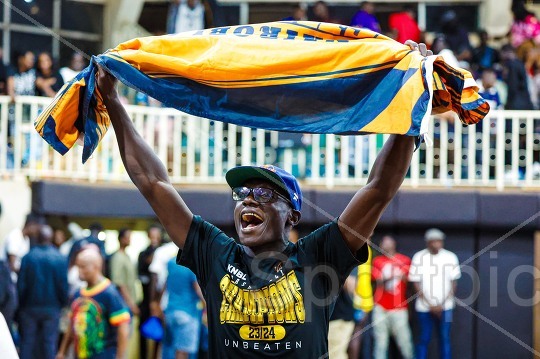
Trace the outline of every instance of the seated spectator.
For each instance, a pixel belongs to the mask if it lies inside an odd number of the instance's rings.
[[[394,13],[389,16],[389,27],[391,31],[392,38],[399,42],[404,43],[409,39],[419,43],[420,39],[421,31],[416,20],[416,14],[412,5],[406,5],[403,12]]]
[[[38,57],[36,68],[37,72],[36,77],[36,91],[38,96],[54,97],[63,85],[64,81],[61,75],[57,70],[53,69],[53,62],[52,58],[50,54],[46,52],[41,52]]]
[[[74,52],[72,55],[69,66],[61,68],[59,71],[62,77],[64,82],[67,82],[71,80],[81,71],[86,67],[86,62],[82,54],[78,52]]]
[[[490,69],[501,60],[498,52],[495,48],[488,46],[488,41],[489,37],[487,31],[482,30],[478,33],[480,41],[479,46],[473,49],[472,63],[471,63],[473,71],[474,71],[480,74],[486,69]]]
[[[15,101],[15,97],[24,95],[33,96],[36,94],[35,84],[36,80],[36,72],[34,68],[35,60],[35,56],[32,51],[27,51],[23,52],[15,53],[16,65],[13,67],[9,68],[7,78],[7,92],[13,102]]]
[[[381,28],[379,23],[377,19],[374,14],[375,8],[373,3],[368,1],[363,1],[360,5],[360,10],[356,12],[351,21],[351,26],[366,28],[373,31],[381,33]]]
[[[479,93],[489,104],[491,110],[502,109],[502,102],[500,97],[499,92],[496,86],[497,80],[497,74],[492,68],[488,68],[483,70],[480,81],[478,81]]]

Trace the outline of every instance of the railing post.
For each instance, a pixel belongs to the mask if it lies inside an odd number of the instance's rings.
[[[335,146],[336,142],[335,139],[335,135],[329,134],[331,135],[326,135],[326,147],[325,164],[326,168],[325,170],[326,184],[327,188],[334,188],[335,170]]]
[[[504,151],[505,139],[505,120],[504,113],[499,112],[497,119],[496,126],[496,153],[495,157],[496,163],[496,186],[497,190],[501,191],[504,189],[505,161]]]

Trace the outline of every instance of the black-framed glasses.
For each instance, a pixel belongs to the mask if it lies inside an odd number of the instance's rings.
[[[232,189],[232,196],[233,200],[237,201],[241,201],[248,197],[251,194],[253,194],[253,199],[260,203],[267,203],[273,201],[276,197],[280,197],[288,203],[291,204],[290,200],[273,189],[260,187],[253,188],[245,187],[236,187]]]

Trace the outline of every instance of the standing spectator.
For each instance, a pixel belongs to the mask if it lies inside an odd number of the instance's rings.
[[[66,242],[66,237],[65,233],[62,229],[58,228],[54,228],[53,231],[53,239],[52,243],[55,247],[57,249],[60,251],[60,247]]]
[[[478,33],[480,40],[479,46],[473,49],[472,66],[473,70],[481,73],[484,69],[491,68],[500,61],[500,57],[498,51],[492,47],[490,47],[488,43],[489,37],[487,31],[482,30]]]
[[[328,333],[328,348],[329,356],[334,359],[348,359],[347,351],[355,325],[354,316],[353,298],[355,293],[357,272],[358,269],[354,269],[349,275],[339,293],[335,303],[334,309],[330,317]]]
[[[472,48],[470,44],[468,31],[463,26],[454,10],[448,10],[442,15],[441,22],[442,32],[444,35],[449,48],[453,51],[458,61],[463,62],[462,67],[467,67],[472,58]]]
[[[16,275],[19,271],[22,257],[28,253],[30,249],[31,241],[36,239],[39,234],[40,227],[42,222],[41,218],[32,214],[28,214],[25,224],[22,230],[17,228],[8,233],[8,234],[4,241],[4,250],[0,251],[0,255],[7,255],[7,262],[12,273],[12,277],[16,282]]]
[[[178,265],[175,259],[171,259],[167,264],[167,274],[166,286],[168,294],[168,302],[164,311],[165,317],[165,335],[163,341],[163,359],[185,359],[198,352],[201,327],[201,319],[203,304],[204,301],[196,277],[191,270],[183,266]]]
[[[124,228],[119,231],[118,239],[120,247],[118,251],[113,254],[110,259],[110,266],[111,280],[117,287],[122,297],[133,315],[138,316],[139,312],[139,308],[136,304],[136,289],[135,284],[137,277],[135,267],[126,252],[127,247],[130,245],[131,239],[131,229]]]
[[[304,21],[308,20],[307,14],[306,11],[306,6],[303,4],[297,4],[294,8],[291,16],[284,18],[283,21]]]
[[[525,6],[525,1],[521,0],[513,1],[512,10],[514,18],[510,31],[510,43],[516,50],[517,56],[521,61],[525,62],[530,51],[540,44],[540,22],[533,13],[527,10]]]
[[[416,350],[416,359],[426,359],[433,326],[436,326],[439,336],[439,359],[451,359],[450,328],[455,301],[454,296],[457,286],[457,279],[461,278],[461,273],[457,256],[453,253],[443,248],[443,242],[446,234],[437,229],[429,229],[425,235],[427,248],[416,253],[413,257],[409,275],[409,281],[413,282],[418,297],[415,304],[420,326],[420,335]]]
[[[152,316],[160,316],[162,310],[160,305],[161,295],[164,292],[168,275],[168,264],[171,259],[176,257],[178,253],[178,247],[173,242],[169,242],[156,249],[151,263],[149,267],[149,271],[151,274],[151,300],[150,307]]]
[[[103,359],[125,358],[129,335],[129,327],[130,317],[128,309],[119,293],[109,280],[102,275],[103,265],[103,258],[95,245],[90,245],[76,255],[76,263],[79,268],[80,279],[88,283],[87,287],[81,289],[75,295],[71,307],[71,315],[70,326],[62,342],[56,359],[63,359],[72,340],[75,342],[75,353],[77,358]]]
[[[61,68],[59,71],[63,79],[63,82],[67,82],[72,80],[75,76],[85,68],[86,62],[82,54],[78,52],[74,52],[71,57],[69,66]]]
[[[21,337],[21,359],[28,359],[35,358],[35,353],[40,353],[39,358],[50,359],[55,358],[59,332],[60,313],[63,306],[67,304],[68,297],[67,266],[66,260],[52,244],[53,230],[49,225],[43,225],[40,230],[36,244],[22,259],[17,285],[19,294],[19,322]]]
[[[174,34],[189,31],[199,30],[213,26],[213,16],[211,8],[209,4],[206,0],[173,0],[170,5],[167,20],[167,34]]]
[[[10,97],[12,102],[14,102],[16,96],[21,96],[25,95],[32,96],[36,94],[35,84],[36,80],[36,72],[34,68],[35,60],[35,56],[32,51],[28,51],[21,53],[16,53],[15,57],[16,61],[15,67],[10,68],[8,72],[7,83],[7,92]]]
[[[413,5],[406,5],[403,11],[401,12],[394,13],[389,16],[389,27],[392,34],[392,38],[399,42],[404,43],[408,40],[412,40],[416,42],[420,42],[421,31],[416,20],[416,14]]]
[[[310,20],[318,22],[335,23],[340,23],[340,19],[335,19],[331,17],[329,8],[325,1],[318,1],[316,2],[315,2],[312,8],[313,18]]]
[[[38,56],[36,68],[37,69],[36,88],[37,96],[54,97],[59,90],[60,90],[64,83],[63,79],[60,73],[54,68],[52,56],[47,52],[41,52]]]
[[[138,261],[138,273],[139,279],[142,285],[143,299],[139,306],[140,310],[140,322],[141,326],[150,317],[151,287],[151,274],[149,270],[149,267],[152,262],[155,250],[161,245],[162,239],[162,228],[157,224],[152,224],[147,231],[147,235],[150,242],[149,246],[139,254]],[[148,354],[147,343],[146,338],[140,336],[140,354],[142,359],[146,358]]]
[[[351,21],[351,26],[366,28],[373,31],[381,33],[381,28],[379,23],[377,19],[374,14],[375,10],[375,7],[373,3],[368,1],[363,1],[360,5],[360,10],[356,12]]]
[[[6,324],[10,331],[12,328],[12,323],[18,303],[16,287],[11,278],[10,270],[6,257],[0,259],[0,313],[4,317],[2,318],[6,323]],[[0,245],[0,253],[5,253],[4,248]],[[0,203],[0,217],[2,212],[2,207]]]
[[[528,86],[528,77],[523,62],[518,59],[514,50],[511,45],[504,45],[501,49],[501,57],[503,68],[503,80],[507,85],[508,91],[507,100],[505,105],[505,109],[512,110],[532,110],[533,106]]]
[[[376,303],[373,312],[373,326],[375,341],[374,359],[387,359],[388,353],[389,335],[392,335],[404,359],[411,359],[413,355],[413,348],[411,331],[409,325],[409,321],[406,296],[406,282],[411,262],[411,258],[396,252],[396,241],[390,236],[384,236],[380,242],[381,254],[373,259],[372,277],[376,284],[375,299]]]

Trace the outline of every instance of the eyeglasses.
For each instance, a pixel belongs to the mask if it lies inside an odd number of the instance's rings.
[[[281,198],[287,202],[292,205],[289,199],[279,193],[273,189],[257,187],[258,188],[240,187],[236,187],[232,189],[232,196],[233,200],[237,201],[241,201],[248,197],[252,193],[254,200],[260,203],[266,203],[270,202],[276,198],[276,196]]]

